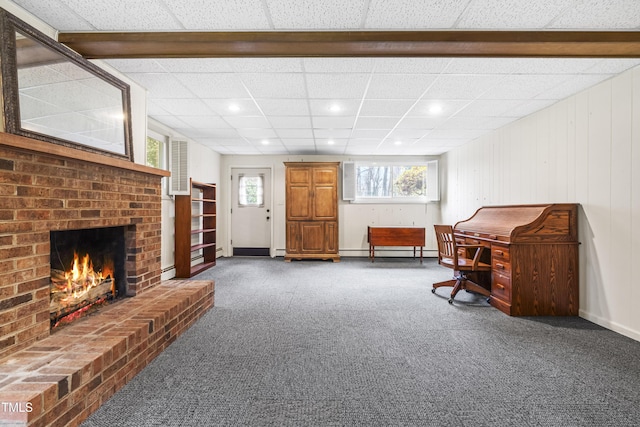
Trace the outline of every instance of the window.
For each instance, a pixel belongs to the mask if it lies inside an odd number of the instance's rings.
[[[355,202],[387,202],[422,203],[438,199],[438,181],[437,160],[423,163],[408,164],[356,162],[355,169],[355,183],[356,187],[355,196]]]
[[[147,133],[145,153],[145,165],[161,169],[168,169],[167,154],[169,137],[155,131],[148,129]],[[164,177],[162,179],[162,185],[164,193],[168,193],[168,178]]]
[[[247,176],[243,174],[239,174],[239,182],[238,186],[239,190],[238,199],[238,203],[239,207],[264,207],[264,192],[263,187],[264,179],[264,175],[260,174],[255,176]]]

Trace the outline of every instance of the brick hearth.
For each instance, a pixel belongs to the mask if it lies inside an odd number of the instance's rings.
[[[214,286],[212,281],[166,281],[141,295],[118,302],[90,316],[84,318],[27,348],[14,354],[0,364],[0,425],[31,426],[71,426],[78,425],[139,372],[213,305]]]

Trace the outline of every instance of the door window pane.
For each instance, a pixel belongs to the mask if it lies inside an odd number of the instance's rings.
[[[241,174],[239,175],[238,196],[238,203],[239,207],[264,207],[264,191],[263,187],[264,179],[264,175],[261,174],[256,176],[248,176]]]

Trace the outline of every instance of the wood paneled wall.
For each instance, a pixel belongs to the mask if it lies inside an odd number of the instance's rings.
[[[635,279],[634,264],[640,256],[640,166],[640,97],[640,68],[636,68],[522,119],[443,156],[442,171],[443,199],[441,203],[443,220],[450,223],[469,217],[479,206],[521,203],[572,202],[581,203],[579,218],[580,260],[580,316],[640,341],[640,312],[636,307],[640,299],[640,287]]]

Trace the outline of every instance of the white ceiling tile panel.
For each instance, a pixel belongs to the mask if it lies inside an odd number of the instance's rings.
[[[514,99],[529,99],[534,98],[543,92],[551,88],[561,84],[573,78],[568,75],[510,75],[503,78],[499,85],[495,86],[480,96],[483,99],[501,99],[505,100]]]
[[[178,73],[174,76],[196,96],[200,98],[247,98],[251,97],[236,74],[229,73]]]
[[[204,129],[212,129],[227,128],[230,126],[220,117],[208,115],[204,116],[190,115],[188,116],[177,116],[180,120],[188,126],[193,128]]]
[[[259,116],[242,116],[238,117],[225,117],[224,119],[227,123],[233,127],[241,129],[244,128],[271,128],[271,124],[269,122],[265,117]]]
[[[584,71],[598,63],[600,59],[584,58],[453,58],[444,72],[448,74],[534,74],[538,73],[551,74],[564,74],[580,72]]]
[[[167,8],[182,24],[185,30],[262,30],[270,28],[269,20],[264,12],[261,0],[163,0]]]
[[[150,99],[167,99],[193,97],[193,93],[186,88],[176,77],[176,76],[164,73],[160,74],[152,73],[127,73],[128,76],[148,91],[148,95]]]
[[[311,113],[316,116],[335,116],[356,115],[359,109],[361,102],[360,100],[350,99],[331,100],[324,99],[320,100],[314,99],[309,99],[309,106]],[[337,110],[333,109],[337,107]]]
[[[391,130],[398,124],[399,118],[395,117],[359,117],[355,125],[354,129],[382,129]]]
[[[348,140],[348,145],[352,147],[355,146],[375,146],[380,143],[380,139],[378,138],[352,138]]]
[[[457,117],[493,117],[512,114],[513,109],[522,104],[522,100],[477,100],[470,103],[456,114]]]
[[[418,139],[424,136],[429,130],[427,129],[397,129],[397,128],[388,134],[388,138],[395,141],[395,140],[406,141]]]
[[[269,120],[272,126],[277,129],[300,129],[311,128],[311,120],[309,116],[270,116]]]
[[[312,130],[308,127],[304,128],[292,129],[276,128],[276,132],[280,137],[282,139],[299,139],[303,140],[308,138],[312,139],[314,135]]]
[[[230,73],[235,71],[227,59],[223,58],[159,58],[155,60],[165,71],[173,73]]]
[[[369,29],[434,29],[451,28],[457,20],[459,15],[463,12],[466,6],[467,1],[433,0],[397,0],[393,1],[383,0],[371,0],[367,17],[364,26]]]
[[[411,74],[415,73],[420,74],[439,74],[445,70],[451,60],[450,58],[402,58],[395,57],[391,58],[377,58],[375,62],[375,73],[400,74]]]
[[[265,115],[297,116],[308,116],[310,113],[307,100],[303,99],[276,99],[261,98],[256,100],[256,102]]]
[[[221,140],[238,139],[238,132],[235,128],[227,127],[229,128],[211,129],[208,136],[217,143]]]
[[[239,75],[247,89],[253,98],[306,98],[306,92],[303,75],[302,73],[249,73]]]
[[[167,70],[160,65],[156,59],[111,59],[104,62],[123,73],[165,73]]]
[[[454,100],[452,99],[439,99],[423,98],[415,104],[411,110],[405,115],[408,117],[419,117],[446,118],[456,113],[468,105],[472,101],[467,99]]]
[[[278,138],[277,134],[271,129],[261,129],[243,128],[238,131],[238,133],[240,136],[245,138],[261,140],[266,138],[267,139]]]
[[[214,113],[202,100],[191,98],[181,98],[179,99],[159,99],[153,100],[154,103],[168,112],[177,116],[181,116],[192,115],[199,116],[214,115]]]
[[[311,138],[284,138],[280,137],[282,142],[285,146],[313,146],[315,143],[315,139]]]
[[[12,2],[24,9],[29,11],[47,24],[61,31],[87,31],[96,29],[86,20],[81,15],[76,13],[63,2],[59,0],[51,0],[44,2],[41,0],[12,0]]]
[[[314,136],[317,138],[338,138],[336,139],[350,138],[352,135],[352,129],[314,129]]]
[[[383,100],[365,99],[362,103],[360,111],[360,116],[384,116],[399,117],[403,116],[413,107],[416,102],[415,100],[398,100],[400,99]]]
[[[203,102],[213,111],[217,114],[223,116],[253,116],[262,115],[262,111],[260,109],[252,99],[233,99],[226,98],[222,99],[202,99]]]
[[[446,120],[445,118],[425,117],[408,117],[401,120],[398,124],[397,128],[400,129],[426,129],[424,130],[432,129],[442,123]]]
[[[427,88],[433,83],[437,76],[432,74],[376,74],[372,76],[366,95],[366,99],[417,99],[421,97]]]
[[[613,75],[621,73],[640,64],[640,59],[610,59],[605,60],[601,60],[596,64],[584,72],[588,73],[592,73],[596,74],[605,73],[611,74]]]
[[[524,102],[517,107],[512,109],[510,113],[516,117],[522,117],[533,113],[549,106],[557,102],[557,100],[529,100]]]
[[[111,0],[107,2],[78,0],[61,0],[70,8],[82,16],[97,30],[104,31],[112,31],[175,30],[183,29],[179,23],[161,1],[155,0],[136,1],[126,0]]]
[[[312,119],[312,124],[314,128],[318,128],[339,129],[351,128],[355,121],[355,117],[351,116],[339,116],[335,117],[325,116],[313,116]]]
[[[432,139],[454,139],[470,141],[483,135],[489,131],[485,130],[464,130],[440,129],[436,129],[429,132],[425,135],[425,138]]]
[[[563,82],[559,85],[548,89],[539,94],[534,98],[541,99],[563,99],[575,93],[587,88],[595,85],[600,82],[608,79],[610,75],[604,75],[591,74],[587,75],[582,75],[574,76],[570,79]]]
[[[264,0],[271,17],[274,29],[281,30],[295,29],[299,30],[308,29],[360,29],[365,9],[366,0],[351,0],[347,2],[340,0]]]
[[[456,27],[474,29],[524,29],[545,28],[559,13],[583,0],[565,0],[543,1],[517,0],[472,0],[461,17]]]
[[[376,139],[380,140],[386,137],[389,131],[385,130],[360,129],[354,129],[351,134],[350,138],[359,139]]]
[[[474,99],[493,87],[499,84],[505,76],[499,75],[440,75],[425,94],[425,98],[434,99],[446,99],[459,100]]]
[[[574,2],[574,6],[566,10],[556,19],[549,26],[549,28],[564,29],[605,29],[609,28],[630,29],[636,29],[640,28],[640,3],[636,0],[585,0]]]
[[[174,115],[156,114],[149,112],[149,116],[153,119],[172,129],[183,128],[188,127],[179,117]]]
[[[305,71],[309,73],[370,73],[376,66],[378,59],[370,58],[304,58],[303,61]]]
[[[513,121],[513,118],[492,118],[488,120],[483,117],[454,117],[441,124],[436,128],[439,130],[469,130],[490,129],[494,129]]]
[[[227,60],[235,71],[241,73],[299,73],[304,71],[301,58],[231,58]]]
[[[321,74],[309,73],[306,76],[308,94],[310,98],[334,99],[347,98],[353,98],[360,99],[364,95],[369,77],[367,74]]]

